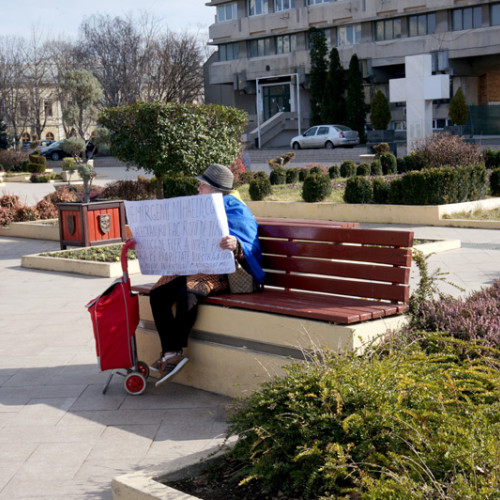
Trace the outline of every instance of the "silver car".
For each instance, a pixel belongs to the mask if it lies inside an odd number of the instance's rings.
[[[290,147],[296,150],[304,148],[323,148],[332,149],[336,147],[346,147],[351,148],[359,144],[359,133],[344,125],[319,125],[309,128],[304,134],[292,138],[290,142]]]

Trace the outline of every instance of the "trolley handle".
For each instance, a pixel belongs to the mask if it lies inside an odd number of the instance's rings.
[[[128,266],[127,253],[129,249],[131,249],[135,248],[136,242],[133,238],[127,239],[122,249],[121,256],[121,265],[124,277],[125,276],[126,276],[126,280],[128,280]]]

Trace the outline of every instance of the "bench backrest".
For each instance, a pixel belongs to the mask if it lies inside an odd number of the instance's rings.
[[[413,232],[373,229],[345,228],[326,223],[322,224],[284,223],[271,220],[267,221],[259,220],[259,238],[263,254],[263,267],[266,272],[265,285],[287,289],[301,290],[346,296],[385,300],[396,303],[409,302],[409,284],[413,239]]]

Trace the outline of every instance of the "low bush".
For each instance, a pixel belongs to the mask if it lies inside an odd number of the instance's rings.
[[[254,178],[255,174],[254,172],[250,171],[244,171],[239,177],[239,185],[248,184],[249,184],[252,179]]]
[[[356,175],[359,176],[369,176],[371,173],[371,165],[366,163],[361,163],[363,164],[358,165],[356,169]]]
[[[165,198],[170,198],[182,196],[190,196],[198,194],[198,188],[199,182],[196,178],[177,173],[172,173],[164,176],[163,183],[163,192]]]
[[[240,475],[243,484],[257,480],[270,497],[311,499],[326,498],[363,498],[372,500],[442,498],[496,498],[500,481],[498,438],[500,415],[500,373],[498,360],[475,344],[459,345],[446,337],[422,335],[423,339],[400,350],[391,350],[385,353],[371,349],[364,355],[357,353],[343,355],[322,353],[307,363],[295,363],[286,368],[286,376],[273,379],[246,399],[230,416],[229,436],[239,437],[230,457],[241,462]]]
[[[61,163],[61,167],[62,171],[71,171],[75,169],[75,159],[71,157],[66,157],[62,159]]]
[[[495,169],[500,167],[500,150],[493,150],[492,148],[488,148],[483,151],[483,157],[485,164],[486,168],[491,169]]]
[[[492,196],[500,196],[500,168],[496,168],[491,172],[489,181],[490,185],[490,191]]]
[[[281,185],[286,183],[286,172],[284,168],[278,167],[272,169],[269,175],[269,179],[272,185]]]
[[[382,166],[379,160],[375,160],[370,163],[370,175],[375,176],[383,175]]]
[[[309,169],[305,168],[300,168],[299,170],[298,168],[299,176],[299,181],[302,182],[303,182],[310,172]]]
[[[344,201],[347,203],[373,203],[373,186],[370,178],[362,176],[354,176],[347,179],[346,186],[344,194]]]
[[[46,219],[52,219],[58,217],[58,211],[57,207],[51,200],[49,195],[48,195],[38,202],[35,208],[39,219],[45,220]]]
[[[25,166],[28,160],[28,154],[11,149],[3,150],[5,149],[0,149],[0,162],[1,168],[7,172],[19,172],[26,171]]]
[[[332,191],[332,187],[330,179],[328,176],[322,173],[313,172],[307,176],[303,184],[302,193],[302,199],[306,202],[317,202],[322,201],[330,195]]]
[[[398,157],[396,161],[397,161],[397,173],[404,173],[408,170],[407,169],[405,158],[399,157]]]
[[[272,194],[272,186],[270,180],[264,172],[264,175],[258,175],[250,182],[249,187],[249,194],[252,201],[260,201],[264,199],[268,195]]]
[[[389,203],[391,189],[390,182],[388,182],[383,178],[377,177],[372,180],[373,194],[373,202],[376,204],[385,204]]]
[[[131,201],[154,199],[156,198],[155,187],[156,189],[156,184],[145,177],[139,176],[137,180],[119,180],[106,185],[102,193],[102,197],[106,199],[119,199]]]
[[[289,168],[285,170],[286,174],[286,183],[289,184],[293,184],[297,182],[299,178],[299,171],[295,168]]]
[[[330,178],[330,179],[334,179],[340,177],[340,166],[338,165],[332,165],[328,170],[328,174]]]
[[[389,152],[387,152],[380,155],[380,163],[382,167],[382,171],[383,175],[389,175],[397,173],[397,161],[395,155]]]
[[[355,163],[351,160],[345,160],[340,166],[340,175],[345,178],[347,178],[356,175],[356,167]]]
[[[37,173],[33,173],[30,177],[30,182],[35,183],[47,183],[55,178],[55,175],[50,173],[49,174]]]
[[[33,173],[43,173],[46,168],[46,158],[38,154],[29,154],[29,160],[26,166],[28,172]]]

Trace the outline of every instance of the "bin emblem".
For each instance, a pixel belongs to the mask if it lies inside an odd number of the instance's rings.
[[[98,215],[99,228],[103,234],[107,234],[110,230],[111,222],[110,214],[100,214],[102,215]]]

